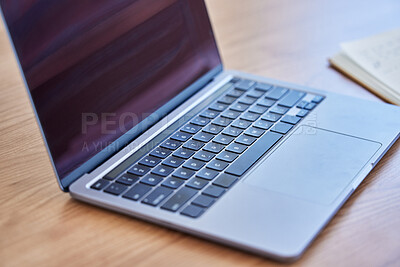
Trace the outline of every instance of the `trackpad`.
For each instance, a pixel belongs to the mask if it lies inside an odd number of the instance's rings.
[[[376,142],[307,126],[301,126],[279,147],[245,179],[245,183],[266,189],[286,194],[307,200],[323,204],[330,204],[355,177],[362,168],[380,147],[382,145]]]

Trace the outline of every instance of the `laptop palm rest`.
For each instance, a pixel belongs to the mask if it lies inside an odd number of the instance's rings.
[[[301,126],[279,147],[244,180],[245,183],[259,187],[321,204],[330,204],[349,184],[363,167],[380,147],[379,143],[322,129],[305,126]]]

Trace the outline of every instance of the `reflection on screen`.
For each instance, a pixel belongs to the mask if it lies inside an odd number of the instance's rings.
[[[1,6],[12,38],[56,168],[61,179],[100,151],[164,104],[201,76],[218,65],[220,61],[203,0],[82,0],[78,1],[60,0],[0,0]]]

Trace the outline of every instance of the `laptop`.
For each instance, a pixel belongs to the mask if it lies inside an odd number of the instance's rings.
[[[40,0],[26,1],[0,0],[2,13],[61,189],[76,199],[200,237],[281,261],[288,261],[297,259],[397,139],[400,131],[400,109],[393,105],[368,101],[235,71],[223,70],[204,0],[126,0],[76,1],[72,4],[67,0],[50,1]]]

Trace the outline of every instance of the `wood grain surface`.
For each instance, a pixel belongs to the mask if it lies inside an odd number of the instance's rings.
[[[109,265],[142,266],[270,266],[278,264],[266,259],[144,222],[139,220],[88,205],[74,200],[59,190],[27,95],[3,25],[0,29],[0,266],[58,266],[62,265],[85,266]],[[340,42],[364,37],[400,26],[400,2],[396,0],[337,0],[333,1],[321,0],[208,0],[207,4],[226,69],[234,69],[377,101],[381,100],[330,67],[327,58],[338,51]],[[302,257],[293,266],[400,266],[400,142],[397,142],[389,151]]]

